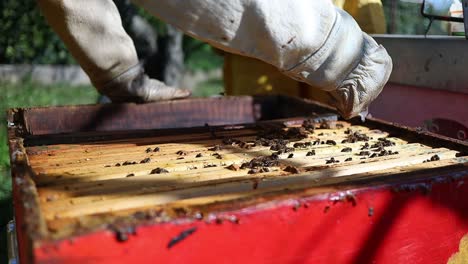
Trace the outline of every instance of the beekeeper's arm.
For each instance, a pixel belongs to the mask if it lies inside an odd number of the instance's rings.
[[[107,96],[114,102],[143,102],[172,99],[190,96],[190,91],[169,87],[157,80],[148,78],[139,62],[133,41],[123,28],[118,10],[112,0],[36,0],[51,27],[58,33],[70,52],[87,74],[98,91]]]
[[[378,96],[389,77],[392,67],[391,59],[384,48],[376,44],[374,40],[362,31],[352,17],[342,10],[335,8],[330,0],[256,0],[232,0],[228,1],[208,0],[173,0],[169,1],[153,0],[133,0],[138,4],[166,22],[175,25],[188,34],[205,41],[218,48],[242,55],[257,58],[275,66],[290,77],[332,93],[336,101],[336,106],[345,118],[352,117],[367,109],[368,104]]]
[[[163,20],[178,27],[186,33],[227,51],[260,59],[275,66],[291,77],[330,92],[337,99],[335,104],[345,118],[354,116],[366,109],[369,103],[379,94],[391,71],[391,60],[386,51],[360,30],[354,20],[345,12],[335,8],[329,0],[232,0],[228,1],[206,0],[134,0],[139,4]],[[120,18],[113,2],[109,0],[37,0],[50,24],[59,34],[71,52],[90,77],[94,85],[103,93],[109,96],[115,101],[147,101],[187,96],[186,92],[173,89],[145,76],[138,65],[135,49],[131,40],[122,28]]]

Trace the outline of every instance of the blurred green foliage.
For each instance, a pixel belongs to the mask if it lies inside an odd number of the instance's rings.
[[[74,63],[73,59],[66,50],[65,46],[59,38],[51,29],[41,15],[35,1],[31,0],[25,0],[21,1],[13,0],[0,0],[0,7],[0,42],[0,63],[4,64],[9,63],[23,63],[46,64],[69,64]]]
[[[220,95],[224,93],[224,85],[223,80],[216,78],[212,78],[198,84],[193,91],[192,96],[195,97],[207,97]]]
[[[25,0],[21,1],[13,0],[0,0],[0,7],[0,52],[0,64],[28,63],[37,64],[75,64],[76,62],[68,52],[64,44],[48,25],[41,13],[34,0]],[[183,45],[186,65],[189,70],[207,70],[222,67],[222,57],[215,54],[209,45],[188,36],[184,36]],[[164,23],[149,14],[142,9],[138,7],[138,14],[145,18],[155,29],[160,37],[165,35],[165,28]],[[124,24],[129,21],[124,17],[122,20]]]
[[[429,19],[423,17],[420,13],[421,4],[404,2],[397,0],[381,0],[384,8],[384,12],[387,24],[387,32],[394,34],[401,34],[405,35],[409,34],[418,35],[423,35],[426,31],[429,23]],[[442,21],[434,21],[428,32],[429,35],[447,35],[447,23]]]
[[[216,54],[211,46],[201,41],[186,35],[184,35],[182,47],[184,53],[184,57],[185,65],[187,69],[192,71],[199,70],[205,71],[214,69],[222,67],[223,61],[222,56]],[[138,14],[151,24],[159,36],[165,37],[166,31],[165,23],[153,16],[147,12],[142,8],[137,7]],[[125,19],[126,18],[122,18],[124,26],[130,22]]]

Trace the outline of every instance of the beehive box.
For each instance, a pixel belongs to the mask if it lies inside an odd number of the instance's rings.
[[[466,183],[468,147],[465,143],[373,119],[343,121],[330,109],[316,103],[293,98],[272,96],[268,97],[241,97],[185,100],[138,105],[133,104],[19,109],[9,111],[9,138],[14,188],[15,212],[22,263],[39,263],[196,262],[258,262],[363,263],[373,261],[393,263],[427,263],[445,261],[457,251],[460,240],[468,230],[468,188]]]

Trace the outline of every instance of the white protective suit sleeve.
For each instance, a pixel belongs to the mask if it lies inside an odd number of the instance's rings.
[[[190,95],[190,91],[169,87],[157,80],[149,78],[144,72],[142,67],[139,63],[133,42],[129,35],[124,30],[118,10],[112,0],[37,0],[38,5],[50,25],[61,38],[73,56],[88,75],[98,91],[107,96],[114,102],[142,102],[182,98]]]
[[[94,85],[100,87],[112,79],[130,68],[138,64],[137,54],[132,40],[123,28],[120,16],[116,6],[111,0],[79,0],[75,1],[57,0],[38,0],[37,2],[42,12],[51,26],[61,38],[80,65],[90,77]]]
[[[256,58],[275,66],[290,77],[331,93],[336,100],[335,106],[345,118],[353,117],[366,110],[370,102],[376,98],[389,78],[392,67],[392,61],[384,48],[362,31],[350,15],[334,6],[330,0],[231,0],[227,1],[211,0],[133,0],[133,1],[164,21],[173,25],[190,35],[225,51]]]

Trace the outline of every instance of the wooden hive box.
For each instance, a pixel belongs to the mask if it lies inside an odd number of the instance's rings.
[[[468,144],[374,119],[344,121],[326,107],[310,101],[280,96],[261,97],[231,97],[185,100],[137,105],[133,104],[16,109],[9,110],[9,136],[17,233],[22,263],[126,263],[130,262],[195,263],[219,262],[318,263],[444,263],[458,250],[461,239],[468,231],[468,166]]]

